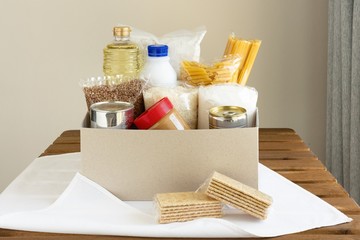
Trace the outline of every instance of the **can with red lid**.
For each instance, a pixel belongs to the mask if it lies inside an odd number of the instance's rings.
[[[140,129],[176,130],[185,130],[190,129],[179,113],[175,109],[170,101],[166,96],[152,106],[137,118],[135,119],[134,124]]]

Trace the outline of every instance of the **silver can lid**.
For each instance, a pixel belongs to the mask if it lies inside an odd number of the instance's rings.
[[[130,103],[126,102],[116,101],[107,101],[95,103],[90,106],[90,120],[92,128],[116,128],[123,129],[130,128],[133,122],[134,118],[134,105]]]
[[[219,107],[214,107],[209,110],[209,128],[234,128],[247,127],[247,116],[246,109],[243,108],[238,106],[217,106]]]

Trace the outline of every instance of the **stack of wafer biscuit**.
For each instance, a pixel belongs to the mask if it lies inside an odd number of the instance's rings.
[[[268,195],[228,177],[217,172],[214,172],[210,180],[206,189],[206,194],[211,197],[220,201],[243,211],[251,215],[260,219],[266,219],[267,215],[268,209],[272,203],[272,198]]]
[[[159,223],[183,222],[193,220],[197,218],[204,217],[222,217],[222,206],[220,201],[214,199],[208,196],[204,193],[186,192],[180,192],[178,193],[163,193],[155,195],[155,202],[157,206],[159,215],[158,218]]]

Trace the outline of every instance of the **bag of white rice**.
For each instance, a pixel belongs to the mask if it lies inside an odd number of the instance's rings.
[[[198,129],[209,129],[209,111],[212,107],[223,106],[239,106],[245,108],[247,112],[247,118],[248,122],[247,126],[252,127],[256,125],[256,114],[258,94],[257,89],[237,84],[221,84],[217,85],[201,86],[199,90]]]
[[[188,87],[181,85],[172,88],[160,87],[150,87],[144,90],[143,93],[145,109],[147,109],[164,97],[168,97],[174,107],[182,117],[191,129],[196,129],[197,125],[198,103],[198,89],[194,87]]]

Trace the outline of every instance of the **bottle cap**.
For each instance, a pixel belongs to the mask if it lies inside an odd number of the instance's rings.
[[[130,35],[131,29],[130,27],[126,26],[117,26],[113,28],[113,35],[117,37],[128,37]]]
[[[148,56],[153,57],[161,57],[168,56],[168,46],[166,45],[149,45],[148,48]]]
[[[164,97],[139,116],[139,117],[135,119],[134,124],[140,129],[148,129],[163,118],[167,113],[173,109],[173,105],[167,97]]]

